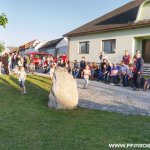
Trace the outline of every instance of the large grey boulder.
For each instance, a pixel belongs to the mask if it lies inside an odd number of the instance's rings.
[[[48,104],[49,108],[62,109],[73,109],[77,107],[78,103],[78,93],[76,80],[73,78],[71,74],[69,74],[67,70],[63,68],[59,67],[55,69],[53,80],[53,85],[49,95],[49,102]]]

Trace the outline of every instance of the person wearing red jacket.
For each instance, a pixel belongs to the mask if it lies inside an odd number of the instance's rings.
[[[123,57],[123,62],[127,65],[129,65],[131,57],[130,56],[128,50],[125,50],[125,55]]]

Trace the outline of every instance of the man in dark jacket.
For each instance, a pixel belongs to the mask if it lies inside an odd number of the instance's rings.
[[[80,66],[79,77],[81,77],[81,74],[82,72],[85,68],[86,64],[85,57],[83,56],[80,62]]]
[[[132,90],[137,91],[139,91],[140,86],[140,82],[141,76],[143,72],[143,67],[144,61],[141,56],[141,52],[139,51],[137,51],[136,54],[136,70],[133,80],[135,88]]]

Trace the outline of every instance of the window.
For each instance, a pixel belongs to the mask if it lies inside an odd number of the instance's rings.
[[[103,45],[103,51],[107,53],[115,53],[116,45],[116,40],[114,39],[112,40],[104,40],[103,43],[102,47]]]
[[[80,42],[79,45],[79,53],[82,54],[89,54],[89,42]]]
[[[37,54],[36,55],[35,53],[34,58],[41,58],[41,55]]]

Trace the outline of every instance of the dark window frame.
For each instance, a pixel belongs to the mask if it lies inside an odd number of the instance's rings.
[[[102,40],[102,50],[106,53],[111,54],[112,53],[116,53],[115,49],[116,50],[116,39],[109,39],[107,40]],[[104,47],[104,42],[109,42],[107,41],[111,42],[111,52],[106,51]],[[113,44],[114,44],[115,43],[115,47]],[[114,48],[112,47],[114,46]],[[113,43],[113,42],[114,42],[114,43]]]
[[[79,54],[89,54],[90,42],[88,41],[82,41],[84,42],[79,42]],[[82,44],[85,43],[86,45],[86,53],[81,52],[81,49],[80,44]]]

